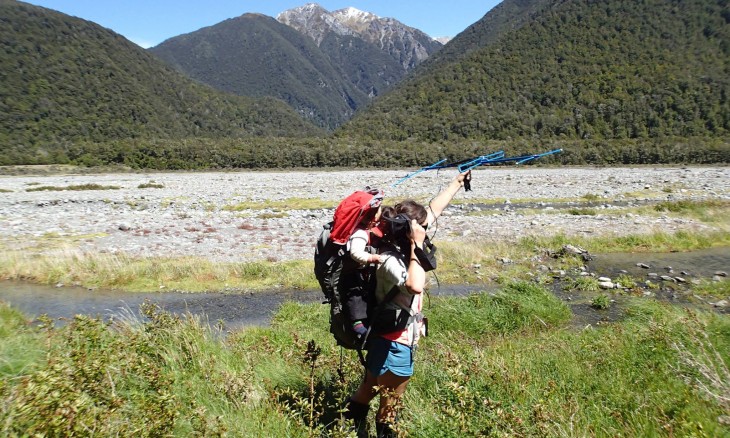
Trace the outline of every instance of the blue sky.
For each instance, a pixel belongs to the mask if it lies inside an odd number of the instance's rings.
[[[257,12],[273,17],[285,10],[304,5],[308,0],[132,0],[31,0],[27,2],[97,23],[114,31],[145,48],[156,45],[169,38],[194,31],[249,12]],[[321,0],[316,2],[326,9],[332,11],[350,6],[384,17],[392,17],[407,25],[423,31],[433,37],[454,36],[481,18],[500,1],[495,0],[350,0]]]

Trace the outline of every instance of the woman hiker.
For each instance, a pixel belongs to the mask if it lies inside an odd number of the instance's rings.
[[[358,429],[365,424],[370,401],[380,392],[379,407],[376,416],[377,437],[395,437],[394,427],[398,401],[404,393],[413,371],[415,352],[420,336],[425,334],[426,326],[421,315],[426,278],[426,271],[423,265],[423,252],[426,239],[426,229],[435,222],[470,175],[467,171],[456,176],[445,190],[441,191],[426,207],[409,199],[383,211],[383,219],[389,222],[390,226],[381,247],[381,261],[376,272],[376,297],[379,303],[387,300],[383,314],[403,310],[413,317],[407,319],[405,327],[383,332],[377,327],[379,315],[375,314],[371,323],[374,327],[369,339],[365,378],[356,391],[348,400],[344,417],[354,420]]]

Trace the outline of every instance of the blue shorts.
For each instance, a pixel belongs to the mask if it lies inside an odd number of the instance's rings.
[[[413,375],[413,352],[411,347],[376,336],[368,342],[368,352],[366,360],[367,369],[375,376],[380,376],[389,371],[397,376],[408,377]]]

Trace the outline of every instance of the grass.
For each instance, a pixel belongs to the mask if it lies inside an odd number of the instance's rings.
[[[705,280],[694,286],[692,289],[695,294],[702,296],[716,297],[726,299],[730,296],[730,280],[712,281]]]
[[[578,216],[584,215],[595,216],[597,213],[595,209],[589,208],[570,208],[572,209],[568,209],[568,214]]]
[[[710,313],[693,313],[640,298],[629,298],[623,321],[580,332],[569,328],[570,311],[546,290],[525,282],[510,283],[493,296],[484,294],[461,298],[434,298],[427,310],[431,336],[422,339],[413,378],[404,397],[399,428],[417,437],[503,436],[548,437],[621,436],[729,436],[730,429],[717,420],[730,409],[724,396],[730,395],[727,367],[730,360],[730,318]],[[84,436],[91,429],[98,436],[350,436],[337,410],[360,381],[362,370],[353,352],[341,355],[328,331],[326,306],[285,303],[268,327],[247,328],[224,337],[197,317],[178,318],[150,305],[143,306],[144,318],[128,317],[111,325],[82,316],[59,328],[29,326],[18,313],[0,306],[0,351],[8,351],[5,345],[26,343],[35,354],[18,357],[15,366],[0,373],[0,432],[4,435]]]
[[[77,284],[87,287],[120,289],[134,291],[159,291],[162,285],[166,290],[203,291],[240,289],[255,290],[278,288],[301,289],[318,289],[313,273],[311,260],[299,260],[283,262],[215,263],[200,257],[154,258],[131,257],[125,254],[103,254],[83,253],[70,247],[69,242],[94,236],[54,236],[48,235],[38,247],[21,250],[6,250],[0,253],[0,278],[31,281],[46,284]],[[438,280],[445,284],[483,284],[493,282],[502,283],[516,279],[526,279],[545,258],[548,251],[558,251],[563,245],[570,244],[582,247],[592,253],[621,252],[656,252],[685,251],[730,245],[730,232],[721,231],[707,234],[685,232],[590,238],[559,235],[546,237],[525,237],[516,242],[476,240],[469,242],[438,242]],[[550,262],[557,269],[572,269],[581,267],[584,263],[579,257],[566,257]]]
[[[569,282],[568,281],[567,288],[570,290],[576,290],[584,292],[596,292],[600,290],[599,281],[595,277],[587,276],[580,276],[582,277],[577,277]]]
[[[90,183],[88,184],[76,185],[72,185],[63,187],[53,186],[40,186],[26,189],[26,192],[45,191],[73,191],[96,190],[115,190],[121,188],[117,186],[109,186],[101,185],[94,183]]]
[[[285,211],[294,210],[310,210],[336,208],[338,201],[328,201],[319,199],[305,198],[288,198],[281,200],[251,201],[246,201],[223,206],[222,210],[230,211],[259,210],[268,209]]]
[[[216,290],[245,289],[250,290],[273,289],[284,286],[296,289],[313,289],[317,286],[309,261],[293,261],[276,263],[262,262],[218,264],[202,258],[189,257],[177,258],[143,258],[131,257],[124,254],[87,254],[67,249],[44,255],[30,255],[20,252],[7,251],[0,255],[0,271],[2,278],[32,281],[43,284],[78,284],[86,287],[118,289],[137,291],[182,290],[193,292]]]
[[[680,201],[669,201],[658,203],[653,207],[656,212],[672,214],[674,216],[694,218],[706,223],[728,225],[728,218],[730,211],[730,201],[724,200],[714,200],[698,201],[682,200]]]
[[[147,183],[138,184],[138,188],[142,189],[147,188],[160,188],[160,189],[165,187],[164,184],[158,183],[153,182],[155,181],[151,181]]]
[[[601,294],[594,297],[591,301],[591,307],[601,310],[608,309],[611,304],[610,298],[606,294]]]
[[[660,232],[650,234],[638,235],[590,237],[557,235],[544,237],[534,236],[521,239],[519,245],[525,249],[534,248],[559,248],[566,244],[572,244],[583,248],[590,252],[596,253],[631,252],[637,253],[644,252],[665,252],[697,250],[730,245],[730,232],[724,231],[718,231],[707,233],[697,233],[685,231],[679,231],[673,234]]]

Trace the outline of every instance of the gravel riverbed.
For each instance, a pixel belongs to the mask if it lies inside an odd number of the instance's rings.
[[[5,250],[24,249],[33,253],[57,250],[103,253],[125,253],[136,256],[200,256],[216,261],[240,261],[309,259],[322,224],[331,219],[333,208],[289,210],[280,206],[302,199],[324,200],[332,206],[353,191],[368,185],[384,188],[387,200],[411,197],[425,203],[450,181],[456,172],[424,172],[392,188],[406,171],[351,171],[257,171],[186,173],[139,173],[0,176],[0,244]],[[513,166],[475,169],[470,193],[461,191],[437,224],[436,241],[514,240],[526,235],[619,235],[686,230],[712,230],[711,226],[694,220],[655,213],[638,214],[626,208],[664,201],[730,199],[730,167],[662,167],[610,168],[572,167],[550,168]],[[119,187],[99,190],[27,190],[49,187],[57,189],[87,184]],[[569,210],[568,200],[581,209],[591,200],[591,215]],[[255,208],[237,209],[243,203],[254,203]],[[160,187],[139,187],[151,183]]]

